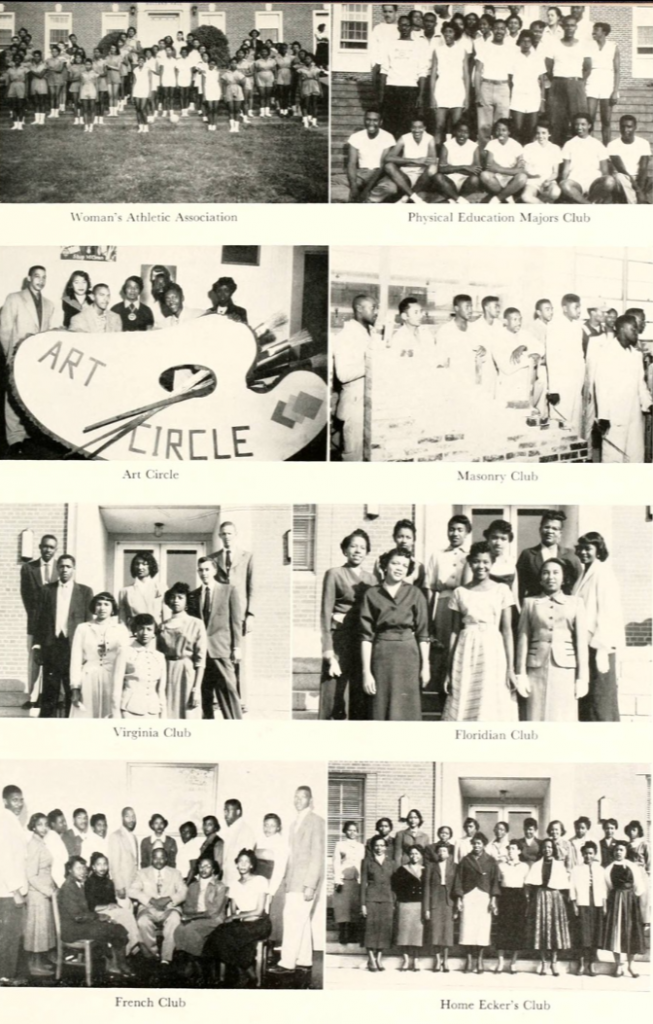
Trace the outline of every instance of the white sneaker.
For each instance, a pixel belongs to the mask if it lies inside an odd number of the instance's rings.
[[[410,198],[413,203],[419,205],[428,205],[425,200],[416,193],[413,193]]]
[[[401,204],[406,204],[410,202],[410,200],[409,196],[405,195],[400,198],[398,202]]]
[[[497,197],[499,196],[493,196],[493,197],[490,201],[490,205],[501,205],[501,200]]]
[[[508,196],[506,199],[506,203],[509,204],[514,204],[515,202],[514,197],[512,196]]]
[[[22,132],[24,130],[25,124],[24,122],[20,122],[18,126],[18,130]]]
[[[466,197],[462,196],[459,196],[456,202],[459,204],[464,205],[469,205],[469,201]]]
[[[187,110],[183,110],[181,116],[183,118],[188,118],[189,116],[189,111]]]
[[[177,115],[173,113],[170,114],[170,119],[172,123],[178,123],[180,119],[181,118]]]
[[[11,131],[17,131],[18,129],[18,122],[14,123],[11,129]]]
[[[147,119],[148,124],[153,124],[155,119],[153,115],[149,115]]]
[[[452,198],[448,198],[447,202],[450,204],[457,205],[457,203],[460,201]]]

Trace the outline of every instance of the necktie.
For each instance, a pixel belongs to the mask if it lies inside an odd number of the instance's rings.
[[[205,626],[208,627],[210,617],[211,607],[211,599],[210,590],[206,586],[204,595],[203,614],[203,618]]]
[[[228,575],[230,574],[232,567],[232,556],[231,551],[226,551],[226,567]]]

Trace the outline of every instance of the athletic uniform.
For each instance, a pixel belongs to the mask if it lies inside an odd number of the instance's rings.
[[[463,72],[468,56],[465,46],[460,40],[449,46],[443,42],[434,49],[437,60],[438,76],[435,86],[435,99],[437,107],[446,109],[461,108],[466,104],[465,84]]]

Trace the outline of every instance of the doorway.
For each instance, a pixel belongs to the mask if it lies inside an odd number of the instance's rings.
[[[132,581],[130,570],[131,562],[136,554],[145,553],[153,555],[159,567],[159,579],[162,590],[168,590],[177,582],[187,584],[192,590],[198,587],[197,568],[198,559],[207,554],[206,543],[140,543],[117,541],[115,545],[114,576],[116,591],[131,585]]]

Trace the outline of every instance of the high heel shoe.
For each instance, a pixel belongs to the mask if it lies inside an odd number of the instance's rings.
[[[551,974],[555,977],[559,977],[559,971],[556,963],[552,963],[551,966]]]
[[[541,976],[545,976],[546,974],[546,964],[543,962],[541,962],[538,971],[538,975]]]

